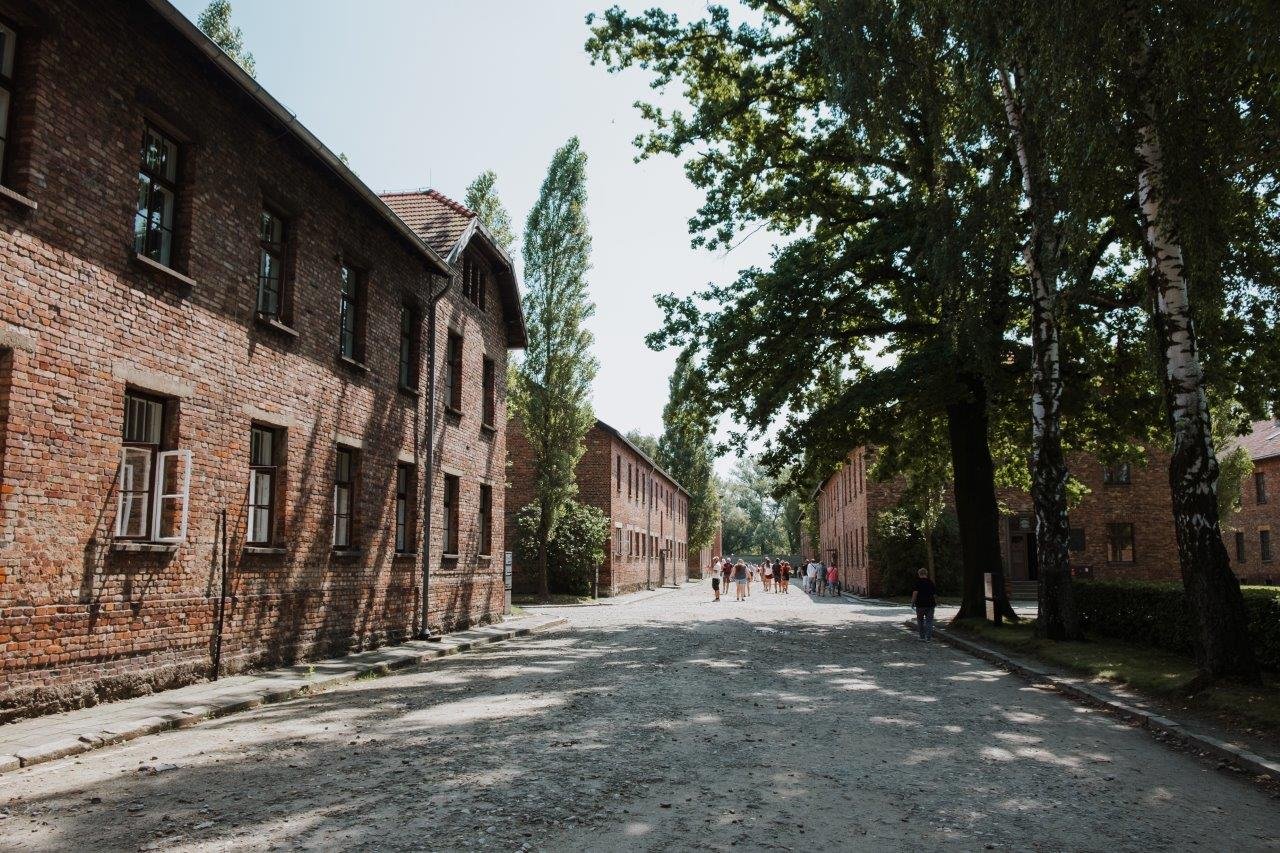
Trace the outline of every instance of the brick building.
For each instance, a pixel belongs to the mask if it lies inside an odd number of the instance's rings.
[[[1110,580],[1181,580],[1168,479],[1168,452],[1151,449],[1146,464],[1103,465],[1087,453],[1069,454],[1068,467],[1089,492],[1070,513],[1070,558],[1074,570],[1089,577]],[[866,552],[870,529],[878,513],[896,505],[904,488],[902,482],[874,483],[866,480],[866,470],[874,462],[874,449],[859,448],[849,454],[842,466],[816,492],[822,559],[840,564],[846,588],[864,595],[879,592],[879,568]],[[1271,496],[1280,486],[1280,425],[1272,421],[1254,422],[1251,433],[1236,440],[1252,456],[1254,472],[1242,486],[1242,508],[1223,522],[1224,538],[1236,574],[1243,583],[1271,584],[1280,579],[1272,536],[1280,527],[1280,506]],[[1036,576],[1034,518],[1029,494],[1006,488],[998,496],[1004,509],[999,533],[1006,574],[1017,592],[1020,584],[1033,593]]]
[[[613,596],[643,588],[683,583],[688,578],[687,517],[689,495],[684,488],[618,431],[598,419],[585,438],[586,450],[576,469],[579,501],[599,508],[608,519],[611,538],[599,571],[599,595]],[[514,515],[534,499],[531,450],[518,419],[508,421],[507,441],[511,462],[510,493],[507,497],[507,537],[514,539]],[[520,592],[536,592],[539,584],[532,570],[516,561],[513,566],[513,585]]]
[[[393,213],[341,162],[165,1],[0,0],[0,151],[0,667],[0,719],[178,685],[208,677],[219,636],[224,671],[366,647],[406,637],[420,630],[424,569],[430,567],[428,623],[445,628],[497,619],[504,604],[501,564],[504,432],[500,430],[507,349],[524,341],[511,264],[476,229],[447,259]],[[451,280],[434,324],[439,385],[460,390],[435,411],[436,452],[431,525],[419,524],[427,483],[426,350],[432,299]]]

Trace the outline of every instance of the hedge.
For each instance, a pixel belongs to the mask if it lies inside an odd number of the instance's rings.
[[[1185,593],[1179,583],[1105,581],[1074,581],[1074,596],[1082,627],[1088,633],[1193,655],[1192,624]],[[1267,669],[1280,671],[1280,588],[1244,587],[1243,592],[1248,621],[1248,628],[1260,665]]]

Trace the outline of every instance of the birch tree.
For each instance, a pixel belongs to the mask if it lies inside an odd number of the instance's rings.
[[[537,531],[537,569],[541,597],[549,597],[547,564],[549,536],[569,500],[576,494],[575,467],[585,451],[584,437],[594,421],[589,392],[598,366],[590,351],[594,339],[584,324],[595,312],[587,290],[591,243],[586,214],[586,157],[576,136],[555,152],[538,198],[528,216],[522,248],[526,289],[523,300],[529,339],[525,354],[514,370],[511,403],[531,446],[536,500],[540,510]]]

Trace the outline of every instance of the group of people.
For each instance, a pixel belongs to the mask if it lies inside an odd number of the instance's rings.
[[[714,601],[719,601],[722,588],[727,595],[730,582],[735,584],[736,601],[742,601],[750,596],[752,582],[759,582],[765,591],[777,594],[789,594],[790,578],[798,570],[802,579],[804,592],[811,594],[840,596],[840,577],[838,568],[835,564],[827,565],[813,558],[809,559],[797,570],[787,560],[765,557],[762,562],[749,564],[740,559],[736,561],[718,556],[713,558],[710,568]]]

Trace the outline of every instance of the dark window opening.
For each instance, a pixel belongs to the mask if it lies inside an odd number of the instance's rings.
[[[1108,561],[1115,563],[1135,563],[1134,527],[1133,523],[1113,523],[1107,525],[1108,537]]]
[[[414,496],[416,489],[416,473],[413,464],[399,463],[396,468],[395,540],[395,549],[397,553],[409,553],[413,551],[415,543],[414,528]]]
[[[260,212],[258,283],[256,310],[260,317],[280,321],[287,319],[286,304],[286,243],[288,232],[285,220],[270,210],[265,209]]]
[[[346,447],[337,447],[334,480],[333,515],[333,546],[338,549],[352,548],[354,541],[354,493],[357,463],[357,451]]]
[[[492,487],[483,483],[480,487],[480,497],[478,513],[478,554],[483,555],[490,555],[492,542]]]
[[[144,132],[139,173],[139,186],[134,228],[135,238],[134,248],[137,253],[166,266],[172,266],[177,193],[179,151],[177,143],[148,123]]]
[[[485,357],[483,364],[483,414],[482,421],[483,425],[491,428],[495,426],[496,416],[496,362],[492,359]]]
[[[451,475],[444,475],[444,498],[443,502],[444,516],[444,531],[443,548],[445,555],[456,556],[459,551],[459,477]]]
[[[420,316],[417,307],[410,305],[403,305],[401,314],[399,350],[399,384],[402,389],[412,391],[416,390],[419,384],[419,361]]]
[[[452,411],[461,413],[462,408],[462,374],[463,340],[460,334],[450,331],[447,337],[444,398],[446,408]]]
[[[278,487],[277,479],[280,430],[253,425],[250,436],[250,477],[248,503],[247,541],[252,544],[267,544],[275,541],[275,524]]]

